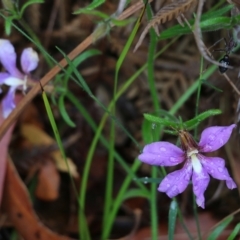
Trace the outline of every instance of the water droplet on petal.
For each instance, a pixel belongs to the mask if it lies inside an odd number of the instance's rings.
[[[169,161],[170,160],[172,162],[177,162],[177,159],[173,157],[170,157]]]
[[[165,152],[166,150],[166,148],[162,147],[161,146],[160,151],[161,151]]]
[[[214,140],[215,139],[215,135],[211,134],[211,136],[210,134],[208,138],[210,139],[208,140]]]
[[[218,171],[221,172],[223,172],[223,168],[219,167],[218,166]]]
[[[170,184],[167,184],[167,187],[170,187]]]

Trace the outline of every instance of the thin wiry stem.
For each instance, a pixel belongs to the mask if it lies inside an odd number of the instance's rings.
[[[226,79],[230,85],[231,85],[234,90],[238,95],[239,96],[240,96],[240,92],[235,85],[230,79],[226,73],[223,74],[223,75]]]
[[[226,66],[213,59],[210,57],[208,56],[210,55],[207,48],[206,47],[202,39],[202,35],[200,25],[200,21],[203,7],[204,3],[205,0],[199,0],[199,1],[196,18],[195,19],[194,29],[193,31],[196,43],[199,50],[202,56],[208,61],[216,65],[229,68],[234,68],[231,66]]]

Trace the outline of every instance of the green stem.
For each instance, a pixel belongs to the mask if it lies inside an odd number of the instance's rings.
[[[128,188],[132,180],[132,177],[128,175],[127,176],[124,181],[121,185],[121,187],[115,200],[114,201],[113,206],[110,213],[108,217],[108,223],[103,229],[102,239],[107,239],[112,227],[112,225],[116,216],[118,210],[121,205],[123,200],[124,200],[124,195]],[[131,168],[133,172],[136,172],[139,167],[141,166],[141,162],[136,160],[135,160]]]
[[[86,195],[87,183],[88,178],[92,159],[97,143],[101,135],[101,132],[108,116],[108,113],[105,113],[103,116],[97,129],[94,137],[90,147],[88,153],[85,164],[82,177],[82,182],[80,192],[80,202],[83,210],[85,207],[85,199]],[[146,62],[138,71],[136,71],[128,80],[117,93],[116,96],[116,101],[129,87],[144,70],[148,65]],[[84,218],[85,220],[84,213],[81,212],[83,211],[79,211],[79,225],[80,229],[84,229],[86,226],[81,224],[84,224]],[[171,44],[177,40],[177,38],[176,38],[171,41],[160,51],[156,54],[155,58],[157,57],[168,48]],[[113,222],[110,221],[111,217],[110,215],[108,218],[108,225],[111,227],[105,227],[103,231],[107,233],[106,236],[110,233],[106,231],[106,228],[110,230]],[[111,110],[113,105],[113,101],[112,100],[107,108],[109,112]],[[111,214],[115,213],[112,209]],[[131,175],[132,176],[128,176],[128,178],[133,176]],[[113,207],[115,206],[116,209],[116,205],[115,204]],[[140,164],[140,161],[136,161],[139,162]],[[82,234],[82,232],[79,233]]]
[[[150,43],[148,51],[148,82],[151,96],[154,107],[154,111],[157,112],[160,110],[160,101],[159,101],[157,89],[155,84],[154,69],[154,63],[155,57],[154,57],[156,49],[157,43],[157,37],[155,32],[152,28],[150,31]],[[157,203],[157,183],[153,183],[151,184],[150,193],[150,198],[151,220],[151,239],[153,240],[157,240],[158,238],[158,224]],[[158,141],[160,133],[163,129],[158,127],[155,129],[153,129],[153,141]],[[158,172],[157,167],[152,167],[151,174],[152,179],[157,178],[157,174]],[[148,5],[147,8],[147,13],[148,19],[152,19],[152,13],[150,5]],[[155,136],[157,132],[158,136]]]
[[[115,140],[115,123],[113,119],[111,119],[110,138],[110,145],[108,162],[107,167],[106,189],[105,196],[105,202],[103,212],[104,210],[103,221],[103,226],[106,226],[108,221],[108,218],[112,203],[112,192],[113,188],[114,170],[114,156],[115,148],[114,150]],[[114,82],[113,98],[113,102],[112,115],[115,116],[116,95],[117,89],[118,75],[118,71],[116,70]]]
[[[97,131],[98,127],[97,125],[89,114],[87,110],[85,108],[79,101],[79,99],[74,96],[71,92],[68,92],[67,91],[66,96],[74,105],[82,115],[88,123],[95,133]],[[132,179],[136,179],[137,177],[128,165],[120,155],[116,152],[114,152],[114,158],[116,158],[116,159],[126,172],[128,175],[132,177]],[[101,143],[105,146],[108,151],[109,151],[110,147],[109,141],[101,135],[99,139]],[[145,185],[138,181],[134,183],[139,186],[138,187],[144,191],[148,192],[147,187],[146,189]]]
[[[157,211],[158,213],[157,204],[157,183],[152,183],[151,186],[150,198],[151,212],[151,235],[152,235],[151,239],[153,240],[157,240],[158,238],[158,216]],[[151,177],[156,179],[158,175],[157,176],[158,171],[157,167],[153,166],[151,170]]]
[[[202,80],[203,64],[203,57],[201,57],[200,68],[200,75],[198,83],[197,96],[196,100],[196,104],[195,117],[198,115],[199,104],[201,91],[202,84]],[[194,130],[194,134],[195,138],[197,137],[198,127],[198,125]]]

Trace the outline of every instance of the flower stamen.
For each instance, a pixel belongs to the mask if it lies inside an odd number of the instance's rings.
[[[190,157],[191,159],[193,168],[196,173],[200,173],[202,170],[202,166],[196,154],[192,154]]]

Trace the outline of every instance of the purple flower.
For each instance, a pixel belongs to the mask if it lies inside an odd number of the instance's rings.
[[[0,61],[3,66],[7,72],[0,73],[0,85],[5,84],[10,87],[8,92],[2,103],[3,111],[3,117],[6,118],[11,112],[15,108],[15,104],[14,100],[15,92],[18,89],[25,91],[27,87],[27,78],[30,72],[36,68],[38,64],[39,59],[37,53],[31,48],[27,48],[23,50],[20,61],[21,63],[22,73],[16,66],[16,54],[13,46],[9,40],[0,39]]]
[[[209,174],[214,178],[221,180],[225,180],[228,188],[232,189],[237,187],[234,181],[229,175],[228,171],[226,168],[224,159],[217,157],[207,157],[201,154],[203,153],[212,152],[223,146],[229,139],[233,129],[237,125],[233,124],[231,125],[222,127],[216,126],[207,128],[202,132],[200,142],[197,144],[189,133],[185,131],[180,131],[179,133],[182,149],[170,143],[162,141],[149,144],[144,147],[143,152],[138,158],[143,162],[148,164],[162,166],[174,166],[180,163],[184,163],[183,168],[169,174],[163,179],[158,188],[159,192],[164,192],[171,198],[183,192],[187,187],[192,175],[193,192],[194,192],[198,206],[204,208],[204,201],[205,203],[204,193],[209,183],[210,179]]]

